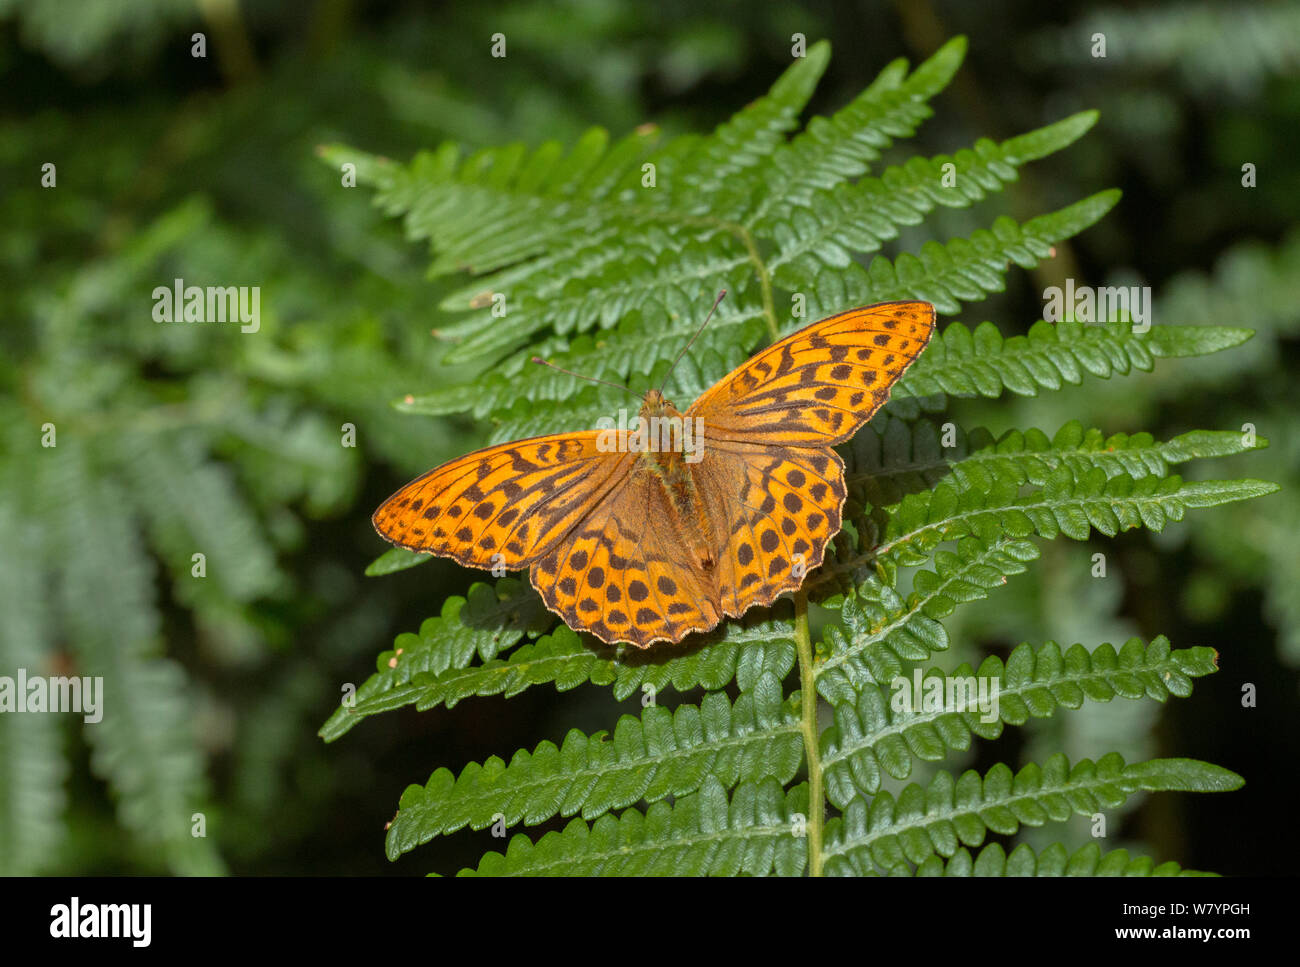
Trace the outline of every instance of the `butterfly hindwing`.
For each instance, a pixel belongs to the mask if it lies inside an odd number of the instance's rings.
[[[570,627],[591,632],[605,642],[625,641],[643,648],[658,640],[678,641],[690,631],[711,629],[720,619],[710,587],[680,542],[673,540],[676,532],[672,522],[676,510],[660,479],[643,463],[632,468],[626,481],[562,540],[551,547],[533,567],[530,578],[549,609],[560,615]]]
[[[826,544],[840,529],[845,490],[841,457],[828,448],[802,448],[733,443],[715,443],[697,474],[700,492],[720,508],[718,518],[725,523],[725,532],[718,536],[716,584],[721,608],[729,616],[740,617],[749,607],[770,605],[781,593],[799,588],[807,572],[821,565]]]
[[[850,310],[805,327],[760,352],[705,392],[692,406],[686,416],[704,418],[709,441],[731,440],[792,446],[831,446],[848,440],[888,399],[890,389],[925,347],[934,329],[934,306],[921,302],[892,302]]]

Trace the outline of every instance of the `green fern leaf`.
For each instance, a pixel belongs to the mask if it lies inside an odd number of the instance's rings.
[[[56,505],[62,529],[52,546],[79,548],[64,564],[60,606],[83,674],[111,683],[117,698],[104,708],[102,720],[86,732],[93,749],[92,768],[110,782],[117,796],[121,823],[143,841],[162,849],[167,863],[177,872],[212,873],[221,867],[207,840],[190,836],[191,815],[204,807],[205,786],[202,762],[190,731],[192,707],[184,674],[177,664],[155,656],[158,638],[151,565],[126,517],[111,510],[129,504],[125,492],[110,479],[93,474],[93,454],[76,440],[62,444],[45,473],[44,499]]]
[[[1048,324],[1005,338],[994,324],[948,324],[907,374],[870,430],[842,447],[849,481],[843,528],[793,603],[731,622],[681,645],[640,652],[600,646],[554,621],[523,583],[479,589],[380,656],[378,671],[321,731],[333,739],[370,714],[413,703],[419,710],[549,684],[562,691],[588,684],[609,686],[616,698],[704,688],[701,702],[622,718],[611,734],[571,731],[564,741],[434,774],[405,793],[387,844],[391,857],[459,829],[573,818],[566,828],[485,856],[477,873],[815,873],[1165,874],[1179,869],[1118,853],[986,849],[970,858],[986,836],[1118,805],[1138,790],[1236,788],[1241,778],[1206,763],[1175,759],[1128,765],[1114,753],[1071,767],[1062,755],[1014,774],[1005,765],[883,793],[885,778],[906,779],[916,758],[935,762],[983,737],[1089,700],[1181,696],[1214,667],[1210,649],[1171,651],[1165,639],[1094,648],[1021,645],[1007,660],[985,659],[978,673],[1000,686],[998,712],[987,723],[972,709],[892,710],[890,683],[949,646],[942,620],[964,603],[987,597],[1040,556],[1036,538],[1111,536],[1136,526],[1160,530],[1190,510],[1270,494],[1275,485],[1247,479],[1186,482],[1170,468],[1197,457],[1234,455],[1256,447],[1237,434],[1194,431],[1167,441],[1067,424],[1051,436],[1037,430],[946,435],[920,414],[945,408],[949,396],[1025,395],[1154,367],[1156,359],[1212,354],[1246,341],[1249,330],[1227,327]],[[959,65],[966,45],[958,38],[912,72],[899,60],[843,110],[795,130],[830,54],[818,43],[764,95],[708,136],[685,135],[661,143],[649,128],[612,146],[605,132],[592,129],[573,146],[489,148],[468,156],[448,144],[405,165],[360,158],[381,205],[434,248],[433,274],[465,269],[477,276],[445,297],[447,361],[473,364],[474,381],[403,398],[399,409],[436,416],[465,411],[491,421],[494,441],[588,427],[629,404],[613,390],[530,364],[532,356],[611,382],[658,386],[708,296],[725,287],[730,297],[666,384],[683,405],[779,333],[856,304],[922,297],[946,313],[1003,289],[1012,264],[1030,269],[1107,213],[1120,196],[1108,190],[1022,224],[1001,216],[988,229],[861,266],[855,260],[941,207],[969,207],[1017,179],[1019,166],[1069,146],[1097,121],[1088,111],[1014,138],[868,172],[884,148],[914,132]],[[412,556],[387,554],[370,567],[374,574],[413,565]],[[831,703],[835,720],[816,742],[818,699]],[[807,605],[812,600],[825,627],[814,650]],[[800,689],[782,701],[781,684],[798,661]],[[950,676],[924,669],[922,682],[969,677],[968,664]],[[786,319],[784,298],[805,310]],[[810,780],[788,790],[802,765]],[[843,813],[823,824],[827,803]]]
[[[1076,474],[1072,468],[1063,464],[1048,475],[1040,490],[1020,496],[1015,476],[1000,475],[988,491],[962,490],[944,481],[931,491],[909,495],[895,508],[890,509],[886,539],[874,552],[879,563],[890,564],[924,564],[936,543],[960,538],[982,525],[1021,538],[1033,535],[1050,539],[1062,534],[1074,540],[1086,540],[1093,528],[1107,536],[1141,526],[1160,532],[1169,521],[1181,521],[1186,511],[1266,495],[1279,489],[1274,484],[1252,480],[1184,482],[1179,476],[1134,478],[1123,474],[1108,478],[1100,466]]]
[[[669,657],[631,655],[621,658],[609,647],[597,647],[561,624],[553,633],[517,649],[504,659],[492,658],[474,666],[466,664],[474,651],[463,646],[458,650],[465,663],[449,663],[437,670],[448,654],[441,637],[447,626],[426,621],[419,636],[399,636],[394,646],[404,648],[401,657],[394,651],[380,656],[381,670],[359,689],[353,703],[338,709],[321,729],[319,735],[332,741],[369,716],[412,704],[422,711],[442,705],[450,707],[471,696],[503,695],[508,698],[534,685],[550,683],[563,692],[587,683],[610,686],[619,700],[649,687],[657,693],[671,685],[680,692],[697,686],[718,690],[734,680],[747,692],[763,674],[769,672],[782,679],[794,665],[795,657],[788,622],[764,618],[761,613],[725,638]],[[481,648],[486,632],[472,634]]]
[[[1008,855],[999,843],[991,843],[983,848],[974,859],[964,846],[947,861],[933,854],[913,869],[908,863],[893,872],[908,876],[1057,877],[1063,876],[1190,877],[1213,875],[1182,868],[1172,861],[1158,864],[1148,857],[1132,856],[1124,849],[1116,849],[1103,854],[1096,843],[1088,843],[1071,855],[1061,843],[1055,843],[1038,853],[1026,844],[1020,844]]]
[[[1010,430],[997,439],[981,427],[966,433],[955,427],[951,446],[941,446],[941,428],[923,418],[911,423],[888,417],[875,420],[841,449],[849,492],[857,503],[878,506],[898,503],[906,494],[932,488],[944,479],[962,490],[991,488],[997,478],[1012,473],[1023,483],[1041,487],[1054,469],[1066,465],[1076,476],[1098,466],[1109,477],[1124,474],[1131,477],[1166,476],[1171,466],[1199,458],[1226,456],[1266,447],[1269,441],[1257,437],[1254,448],[1246,444],[1241,433],[1228,431],[1191,431],[1162,443],[1146,433],[1105,435],[1098,429],[1086,429],[1076,420],[1063,425],[1051,438],[1038,429]]]
[[[618,816],[604,815],[591,826],[576,817],[563,831],[547,833],[535,844],[522,834],[514,836],[505,854],[487,853],[474,872],[478,875],[558,875],[581,876],[608,875],[764,875],[771,873],[788,876],[801,874],[807,863],[806,843],[797,833],[807,810],[807,785],[801,784],[786,792],[775,779],[739,785],[729,800],[721,784],[709,776],[698,793],[682,798],[670,806],[660,801],[643,813],[633,809]]]
[[[61,754],[62,732],[57,716],[45,714],[0,714],[0,876],[33,875],[48,867],[65,833],[61,822],[66,800],[63,788],[67,767]],[[40,560],[40,533],[30,522],[23,522],[12,500],[12,490],[8,488],[0,499],[0,540],[7,552],[0,556],[0,612],[6,617],[0,624],[0,668],[6,676],[15,676],[20,668],[33,677],[43,673],[52,630],[47,623],[47,590],[42,587],[41,570],[29,566],[30,560]]]
[[[834,705],[835,723],[821,736],[821,755],[830,802],[842,809],[858,795],[878,793],[884,774],[900,779],[910,776],[913,758],[939,762],[950,749],[969,749],[972,733],[990,741],[1001,735],[1003,724],[1022,725],[1029,719],[1050,716],[1057,708],[1078,709],[1086,700],[1107,701],[1114,697],[1163,701],[1170,695],[1185,697],[1191,693],[1192,679],[1217,671],[1215,651],[1205,648],[1171,650],[1165,637],[1157,637],[1148,645],[1133,637],[1118,652],[1108,643],[1090,651],[1077,644],[1063,652],[1053,641],[1035,649],[1024,643],[1014,650],[1004,665],[995,655],[985,659],[976,673],[965,663],[949,674],[933,668],[924,672],[922,680],[940,686],[937,693],[945,702],[929,710],[915,706],[912,680],[903,677],[862,685],[855,698]],[[998,683],[993,719],[967,701],[965,690],[947,702],[952,685],[971,682],[974,675],[981,682]],[[895,709],[893,699],[903,688],[908,702]]]
[[[888,681],[901,674],[906,662],[926,660],[935,652],[947,649],[948,635],[931,610],[941,617],[951,611],[953,600],[973,600],[1004,584],[1008,575],[1020,573],[1040,554],[1032,542],[978,532],[959,542],[956,553],[936,554],[934,578],[920,581],[917,590],[905,600],[893,587],[869,575],[853,593],[842,600],[839,624],[829,626],[819,649],[817,687],[820,694],[834,704],[855,693],[860,681]],[[837,564],[841,574],[853,572],[845,565]]]
[[[812,117],[804,131],[774,151],[771,158],[772,170],[765,174],[760,202],[744,221],[751,226],[758,224],[776,207],[805,206],[815,189],[832,189],[846,178],[861,176],[895,138],[909,137],[932,113],[926,102],[946,87],[965,57],[966,39],[959,37],[949,41],[908,77],[904,59],[890,64],[864,92],[830,118]]]
[[[784,786],[792,780],[803,759],[798,720],[783,702],[779,680],[765,672],[752,692],[744,693],[733,703],[719,691],[706,695],[699,707],[684,704],[671,711],[652,705],[644,710],[640,719],[624,715],[610,737],[603,731],[589,737],[573,729],[559,747],[545,741],[531,753],[520,750],[508,765],[495,757],[480,765],[471,762],[456,778],[447,768],[436,771],[424,787],[412,786],[404,793],[388,836],[388,853],[391,859],[433,838],[466,827],[481,829],[495,823],[536,825],[556,815],[592,819],[643,800],[651,802],[696,792],[710,776],[728,789],[740,782],[774,778]]]
[[[1096,222],[1120,200],[1118,190],[1101,192],[1056,212],[1032,218],[1021,226],[1007,216],[998,217],[989,230],[979,229],[968,238],[956,238],[944,244],[932,241],[923,244],[916,256],[906,252],[893,261],[877,255],[865,271],[856,264],[823,263],[814,272],[791,262],[780,266],[773,275],[774,283],[786,289],[817,292],[820,298],[808,300],[814,315],[829,315],[825,296],[838,307],[904,299],[919,299],[933,303],[939,312],[950,314],[960,311],[961,303],[976,301],[1005,288],[1004,277],[1011,263],[1030,269],[1050,255],[1052,244],[1079,233]],[[834,283],[825,277],[833,272],[840,277]]]
[[[942,155],[929,159],[913,158],[904,165],[886,169],[879,178],[867,178],[818,193],[780,217],[771,216],[755,230],[774,239],[779,249],[768,264],[774,272],[790,263],[792,271],[808,277],[824,266],[843,268],[851,264],[850,252],[869,253],[878,250],[884,241],[896,237],[900,226],[919,224],[936,206],[967,207],[1016,179],[1018,166],[1060,150],[1082,136],[1097,120],[1096,112],[1082,112],[1060,122],[998,144],[985,139],[953,156]],[[945,187],[946,166],[960,173],[953,188]]]
[[[550,627],[554,621],[531,586],[514,578],[503,578],[494,586],[475,582],[464,597],[454,596],[445,600],[441,614],[422,623],[419,633],[398,635],[393,650],[379,655],[376,671],[326,723],[318,734],[330,741],[343,735],[367,715],[409,704],[423,691],[411,681],[423,673],[439,674],[451,669],[462,669],[476,656],[486,661],[518,643],[526,635],[536,635]]]
[[[888,870],[903,862],[920,863],[932,855],[952,856],[961,845],[980,846],[988,830],[1010,836],[1024,824],[1035,826],[1068,818],[1073,813],[1088,815],[1120,804],[1138,791],[1226,791],[1240,787],[1244,780],[1228,770],[1191,759],[1159,759],[1127,765],[1118,753],[1104,756],[1096,762],[1083,758],[1071,768],[1064,754],[1056,754],[1041,767],[1031,763],[1013,775],[1008,767],[999,763],[984,776],[969,770],[958,779],[940,771],[927,788],[911,783],[896,797],[883,791],[868,804],[860,798],[850,802],[842,817],[830,820],[826,832],[826,873],[863,875],[875,869]]]
[[[1004,389],[1025,396],[1037,395],[1039,388],[1056,390],[1067,384],[1078,385],[1086,374],[1106,379],[1117,373],[1152,370],[1156,358],[1185,357],[1209,354],[1239,345],[1253,335],[1251,330],[1228,327],[1191,327],[1153,326],[1144,334],[1133,333],[1131,322],[1114,322],[1100,327],[1074,322],[1051,323],[1036,321],[1026,335],[1004,338],[992,323],[982,323],[972,332],[960,323],[952,323],[937,337],[894,389],[895,400],[945,393],[960,396],[999,397]],[[892,409],[903,418],[915,412],[915,406],[901,407],[891,401]]]

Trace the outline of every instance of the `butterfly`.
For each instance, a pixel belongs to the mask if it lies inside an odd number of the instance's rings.
[[[645,394],[633,432],[606,429],[551,434],[481,449],[435,468],[403,487],[380,506],[371,519],[378,533],[393,544],[479,568],[530,569],[530,580],[547,606],[575,630],[590,632],[605,643],[626,642],[643,649],[658,641],[677,642],[801,587],[804,575],[821,564],[826,543],[839,531],[846,492],[842,460],[831,447],[846,441],[887,402],[891,388],[926,346],[935,328],[934,306],[908,300],[856,308],[816,322],[760,351],[703,393],[683,414],[655,388]]]

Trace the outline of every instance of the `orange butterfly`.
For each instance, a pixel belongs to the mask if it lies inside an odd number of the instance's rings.
[[[830,448],[849,439],[887,401],[891,387],[926,346],[934,330],[935,308],[926,302],[890,302],[851,310],[809,325],[760,352],[706,391],[683,415],[657,389],[646,392],[635,433],[600,430],[553,434],[482,449],[429,471],[382,503],[372,520],[384,539],[413,551],[428,552],[479,568],[531,569],[529,578],[548,606],[575,630],[587,630],[606,643],[624,641],[643,648],[659,640],[677,643],[690,632],[707,630],[800,586],[805,574],[821,564],[826,543],[840,530],[845,490],[842,459]]]

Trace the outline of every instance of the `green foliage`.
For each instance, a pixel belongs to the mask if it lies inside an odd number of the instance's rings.
[[[386,406],[393,379],[415,373],[418,339],[385,326],[386,314],[422,304],[421,278],[396,247],[375,243],[368,255],[383,277],[357,272],[352,260],[320,253],[319,237],[357,235],[378,220],[362,201],[337,203],[330,178],[323,183],[299,116],[311,114],[315,88],[282,67],[276,85],[246,93],[242,109],[216,96],[183,110],[157,92],[128,106],[32,68],[34,54],[10,47],[17,32],[86,79],[160,45],[176,24],[203,25],[193,3],[102,4],[73,19],[59,0],[3,6],[6,81],[34,73],[33,120],[8,117],[0,123],[6,167],[23,172],[2,199],[0,266],[13,284],[0,288],[0,529],[1,675],[104,677],[103,721],[88,724],[71,715],[0,715],[0,873],[216,873],[227,867],[217,838],[233,829],[269,826],[266,812],[215,794],[209,770],[215,756],[234,751],[242,702],[274,706],[302,734],[310,696],[291,696],[314,673],[266,674],[276,652],[331,607],[339,564],[304,563],[309,529],[352,505],[369,459],[407,461],[432,439]],[[260,331],[243,334],[237,326],[154,322],[152,291],[181,277],[188,284],[253,284],[264,290]],[[290,748],[264,741],[258,748],[276,783]],[[344,422],[363,427],[360,450],[339,445]],[[44,100],[66,87],[76,107],[60,112]],[[212,824],[211,838],[191,834],[195,812]],[[43,163],[57,163],[57,186],[42,188]],[[295,114],[289,135],[280,110]]]
[[[994,324],[982,323],[972,331],[955,322],[940,333],[914,367],[904,376],[894,394],[897,400],[946,393],[959,396],[999,397],[1004,390],[1025,396],[1037,396],[1039,389],[1059,390],[1065,384],[1080,384],[1085,376],[1104,378],[1134,370],[1151,371],[1155,359],[1199,356],[1230,348],[1251,338],[1251,330],[1219,326],[1153,326],[1144,334],[1133,333],[1131,323],[1119,322],[1100,328],[1076,322],[1049,323],[1041,320],[1032,325],[1027,334],[1004,339]],[[895,412],[908,413],[908,404],[892,403]]]
[[[942,619],[1000,590],[1038,558],[1043,541],[1166,527],[1193,511],[1267,495],[1277,486],[1252,479],[1184,480],[1169,468],[1197,458],[1237,455],[1266,445],[1233,432],[1194,430],[1162,442],[1147,433],[1109,435],[1070,421],[1051,437],[1037,429],[945,435],[921,414],[946,409],[952,397],[1032,396],[1092,377],[1108,379],[1152,370],[1155,360],[1212,355],[1244,343],[1251,330],[1214,324],[1192,327],[1170,319],[1142,333],[1129,324],[1033,323],[1008,338],[993,324],[948,323],[897,389],[888,410],[844,449],[851,490],[844,531],[788,609],[752,614],[677,648],[605,649],[556,623],[521,580],[476,586],[379,657],[378,670],[321,730],[334,740],[366,716],[412,703],[421,710],[475,696],[512,695],[537,684],[611,686],[615,697],[703,689],[702,699],[622,718],[612,733],[572,731],[561,741],[434,775],[404,792],[387,840],[390,858],[458,829],[573,820],[535,841],[522,833],[478,864],[477,874],[903,873],[964,875],[1173,874],[1180,869],[1114,851],[987,847],[971,859],[986,837],[1120,807],[1135,792],[1234,790],[1243,780],[1221,767],[1177,757],[1130,763],[1114,752],[1070,764],[1060,752],[1022,766],[935,773],[894,793],[885,784],[1013,726],[1097,701],[1181,698],[1217,666],[1210,648],[1173,649],[1165,638],[1094,647],[1020,644],[1005,661],[989,655],[976,674],[1001,689],[995,716],[965,707],[893,707],[895,678],[952,684],[975,673],[922,666],[950,644]],[[338,146],[324,152],[331,164],[354,161],[385,212],[403,218],[408,237],[430,241],[434,275],[468,271],[477,277],[442,302],[463,317],[437,331],[452,344],[447,358],[483,369],[478,378],[403,401],[406,412],[490,416],[496,440],[587,425],[626,401],[526,361],[539,353],[570,369],[613,380],[660,380],[710,294],[725,286],[730,295],[673,378],[683,402],[779,334],[850,305],[900,298],[928,298],[946,315],[1003,288],[1011,263],[1030,270],[1113,208],[1119,195],[1109,190],[1023,222],[1001,215],[968,236],[857,262],[939,207],[964,209],[1015,182],[1019,166],[1069,146],[1096,122],[1090,111],[1008,140],[869,172],[887,146],[913,134],[960,63],[965,43],[954,40],[913,71],[896,62],[843,110],[796,127],[830,53],[817,43],[769,91],[711,134],[666,138],[646,127],[618,141],[593,128],[567,150],[557,143],[463,151],[449,144],[402,164]],[[414,563],[391,553],[371,566],[375,574]],[[831,705],[835,721],[819,734],[818,699]],[[946,164],[954,164],[961,188],[943,187]],[[807,600],[823,606],[815,641]],[[798,689],[783,684],[798,663]]]
[[[1159,759],[1129,764],[1113,752],[1094,763],[1086,758],[1071,766],[1063,753],[1051,756],[1041,767],[1031,762],[1015,774],[1005,764],[998,764],[984,776],[970,770],[955,779],[947,772],[939,772],[928,786],[908,784],[897,797],[885,791],[868,800],[857,796],[844,806],[843,815],[827,822],[825,850],[827,874],[865,874],[877,869],[892,869],[904,862],[919,864],[932,855],[952,856],[960,846],[979,846],[989,831],[1011,836],[1024,824],[1033,825],[1063,821],[1073,813],[1091,815],[1116,806],[1138,791],[1223,791],[1238,788],[1243,779],[1223,768],[1189,759]]]
[[[949,751],[969,748],[972,734],[987,740],[998,738],[1005,724],[1022,725],[1031,717],[1041,718],[1054,714],[1058,708],[1077,709],[1087,701],[1104,702],[1118,696],[1131,699],[1150,698],[1163,702],[1171,695],[1184,698],[1192,693],[1192,678],[1216,672],[1215,654],[1209,647],[1171,650],[1167,639],[1159,638],[1145,646],[1135,637],[1117,651],[1108,642],[1091,651],[1078,643],[1063,652],[1054,641],[1035,649],[1025,643],[1014,649],[1005,665],[996,655],[987,657],[976,672],[966,663],[947,674],[935,667],[924,670],[921,681],[938,686],[933,707],[892,707],[891,697],[914,686],[911,680],[898,678],[897,684],[868,682],[855,693],[826,691],[833,706],[836,723],[821,735],[820,757],[825,771],[828,800],[841,809],[860,797],[877,794],[885,774],[900,780],[911,775],[913,758],[940,762]],[[973,689],[965,702],[941,701],[948,682],[973,688],[975,679],[998,683],[998,703],[986,712],[976,706]]]
[[[775,778],[740,783],[729,796],[721,782],[709,775],[698,793],[683,797],[672,804],[654,803],[645,812],[629,809],[617,817],[605,816],[590,826],[576,818],[561,832],[549,832],[535,844],[522,834],[514,837],[504,855],[492,852],[485,855],[476,870],[461,872],[482,875],[619,875],[798,875],[806,868],[807,852],[799,837],[792,835],[807,807],[807,789],[804,783],[785,791]]]
[[[1233,388],[1223,424],[1245,429],[1247,425],[1279,442],[1260,454],[1260,471],[1292,493],[1300,484],[1300,416],[1294,407],[1273,402],[1270,397],[1277,392],[1284,399],[1294,381],[1286,344],[1300,333],[1300,234],[1292,233],[1275,249],[1253,241],[1237,245],[1224,254],[1212,273],[1185,272],[1171,282],[1161,302],[1161,311],[1198,323],[1215,319],[1249,318],[1259,327],[1260,338],[1251,341],[1248,361],[1238,361],[1229,353],[1209,377],[1215,387]],[[1203,588],[1209,579],[1222,584],[1227,570],[1234,582],[1263,587],[1265,609],[1277,626],[1283,658],[1293,667],[1300,665],[1300,560],[1291,537],[1300,525],[1300,506],[1293,500],[1262,510],[1248,503],[1225,515],[1212,515],[1190,537],[1204,553],[1213,548],[1224,560],[1211,576],[1203,565],[1190,587]],[[1192,383],[1190,376],[1165,389],[1166,397]],[[1216,599],[1209,598],[1211,613]]]
[[[1126,10],[1113,7],[1096,10],[1080,22],[1061,29],[1058,35],[1044,38],[1041,51],[1079,64],[1089,56],[1089,47],[1078,43],[1079,36],[1091,37],[1098,32],[1125,39],[1106,51],[1121,66],[1177,70],[1189,89],[1202,95],[1225,90],[1236,98],[1251,91],[1270,75],[1292,73],[1300,66],[1300,11],[1286,4],[1248,3],[1229,9],[1213,3],[1182,3],[1177,10],[1163,9]]]
[[[496,586],[501,602],[493,604],[493,591],[480,583],[471,588],[469,599],[449,598],[442,617],[425,621],[418,635],[399,635],[392,650],[379,655],[379,671],[360,686],[352,702],[335,711],[320,733],[331,740],[347,732],[365,717],[413,703],[420,711],[442,705],[451,707],[467,697],[500,694],[510,697],[533,685],[553,683],[560,692],[588,683],[611,685],[619,700],[647,689],[657,692],[671,685],[680,692],[699,686],[720,690],[733,681],[748,691],[762,674],[770,672],[782,678],[795,664],[791,622],[770,618],[748,628],[738,627],[726,637],[655,662],[630,661],[609,648],[597,648],[561,624],[553,632],[521,646],[504,659],[495,657],[503,641],[513,644],[523,637],[521,614],[545,628],[555,623],[532,588],[507,577]],[[476,654],[484,659],[479,664],[469,664]]]
[[[1203,876],[1207,874],[1182,869],[1172,861],[1157,865],[1148,857],[1130,857],[1128,850],[1118,849],[1103,854],[1097,844],[1091,843],[1070,854],[1062,844],[1054,844],[1037,854],[1026,844],[1020,844],[1008,855],[1000,844],[992,843],[982,849],[974,860],[964,846],[946,861],[937,855],[928,856],[915,870],[908,864],[901,864],[890,872],[897,875],[936,876],[1179,876]]]
[[[589,737],[573,729],[559,748],[545,741],[531,754],[521,749],[508,765],[496,758],[467,766],[457,778],[444,768],[436,771],[425,787],[411,786],[404,795],[389,835],[389,853],[394,857],[433,837],[468,826],[479,830],[497,821],[537,825],[557,815],[568,817],[579,813],[589,820],[644,799],[648,803],[696,792],[711,778],[729,788],[740,782],[773,778],[788,785],[801,764],[802,748],[797,715],[782,702],[779,679],[765,672],[752,692],[743,694],[732,704],[723,692],[708,692],[700,706],[684,704],[671,711],[651,704],[638,719],[624,715],[611,736],[601,732]]]

